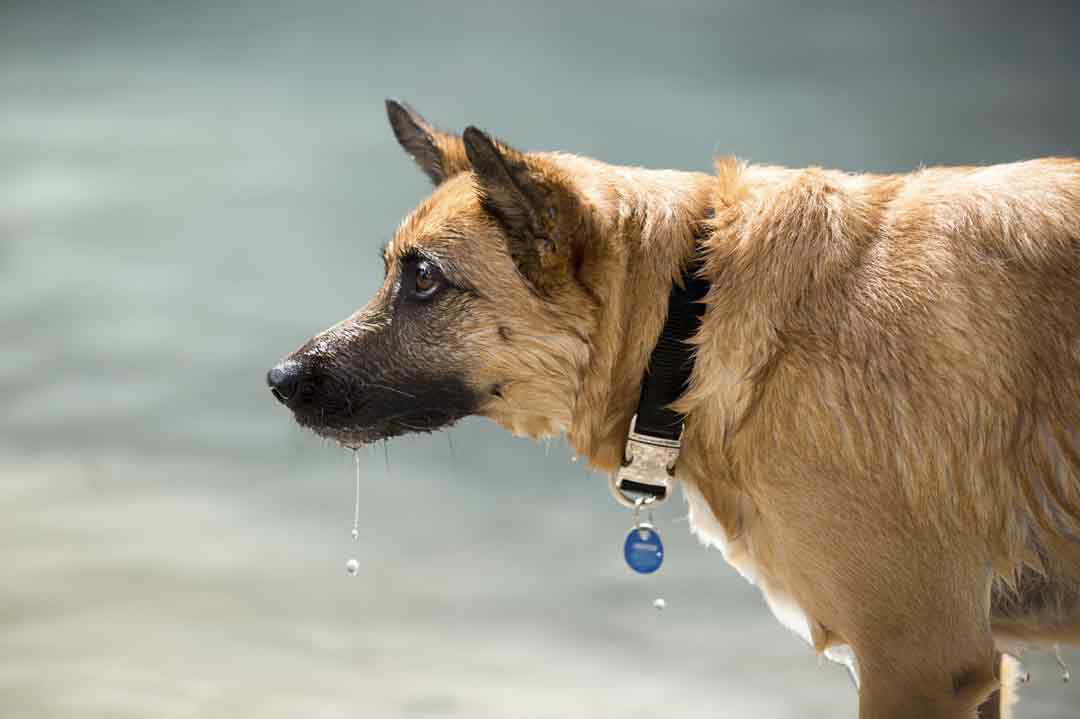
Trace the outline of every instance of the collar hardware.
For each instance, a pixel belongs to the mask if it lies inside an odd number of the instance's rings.
[[[681,443],[678,439],[669,439],[636,432],[637,414],[632,420],[625,448],[622,466],[609,478],[612,494],[619,503],[631,508],[645,504],[652,504],[664,501],[668,496]]]

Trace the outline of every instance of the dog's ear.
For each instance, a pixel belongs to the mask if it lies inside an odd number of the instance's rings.
[[[399,143],[437,186],[450,177],[470,168],[462,140],[459,136],[441,131],[432,126],[418,113],[407,104],[393,99],[386,99],[386,108],[390,124]]]
[[[547,279],[544,275],[546,260],[557,258],[565,249],[559,241],[559,219],[557,189],[549,178],[530,165],[524,154],[494,140],[489,135],[471,125],[464,131],[463,138],[466,152],[477,181],[477,187],[483,207],[502,224],[507,233],[509,251],[523,276],[539,289],[543,288]]]

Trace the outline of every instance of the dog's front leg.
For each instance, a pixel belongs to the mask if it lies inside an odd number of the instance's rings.
[[[952,684],[943,686],[939,677],[918,675],[887,666],[879,670],[861,672],[859,715],[860,719],[974,719],[979,716],[978,709],[990,696],[997,687],[997,681],[993,675],[993,657],[982,667],[965,672],[952,680]]]
[[[974,543],[958,533],[951,542],[927,540],[928,532],[920,536],[896,531],[877,534],[868,554],[874,562],[860,564],[852,542],[833,551],[844,564],[830,567],[836,580],[831,595],[817,594],[816,601],[828,595],[830,604],[809,605],[809,613],[852,648],[856,656],[859,673],[859,719],[976,719],[978,708],[998,686],[996,651],[989,618],[991,571],[981,556],[966,549]]]
[[[859,718],[864,719],[980,719],[979,707],[987,701],[998,687],[997,658],[992,647],[971,654],[971,660],[957,664],[949,655],[955,655],[954,649],[941,646],[928,647],[929,651],[912,652],[909,647],[880,645],[877,649],[862,652],[859,657],[860,675]],[[942,637],[950,636],[943,628]]]

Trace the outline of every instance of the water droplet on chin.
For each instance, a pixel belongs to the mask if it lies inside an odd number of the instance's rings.
[[[346,570],[349,575],[354,575],[358,574],[359,564],[358,560],[354,558],[350,558],[346,563]]]
[[[653,602],[653,607],[657,610],[663,610],[666,606],[666,601],[662,598],[656,598]]]
[[[353,540],[358,540],[359,536],[359,531],[356,527],[351,530],[351,536]]]

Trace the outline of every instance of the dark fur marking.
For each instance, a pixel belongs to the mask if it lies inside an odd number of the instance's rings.
[[[360,444],[412,432],[431,432],[448,426],[475,411],[478,399],[463,381],[453,376],[431,377],[415,374],[379,378],[381,382],[360,380],[342,373],[340,368],[314,369],[317,391],[310,401],[292,407],[298,422],[320,434],[352,444]]]
[[[405,103],[387,99],[386,106],[389,122],[398,141],[436,186],[446,180],[446,173],[442,163],[442,155],[431,134],[431,129],[416,112]]]
[[[548,189],[536,178],[520,153],[498,143],[478,128],[470,125],[463,134],[465,148],[476,178],[476,187],[482,206],[488,214],[501,224],[507,235],[507,249],[526,282],[543,296],[540,245],[551,241],[541,216],[548,206]]]
[[[958,693],[970,687],[980,681],[981,677],[979,671],[972,669],[965,669],[953,674],[951,678],[953,691]]]

